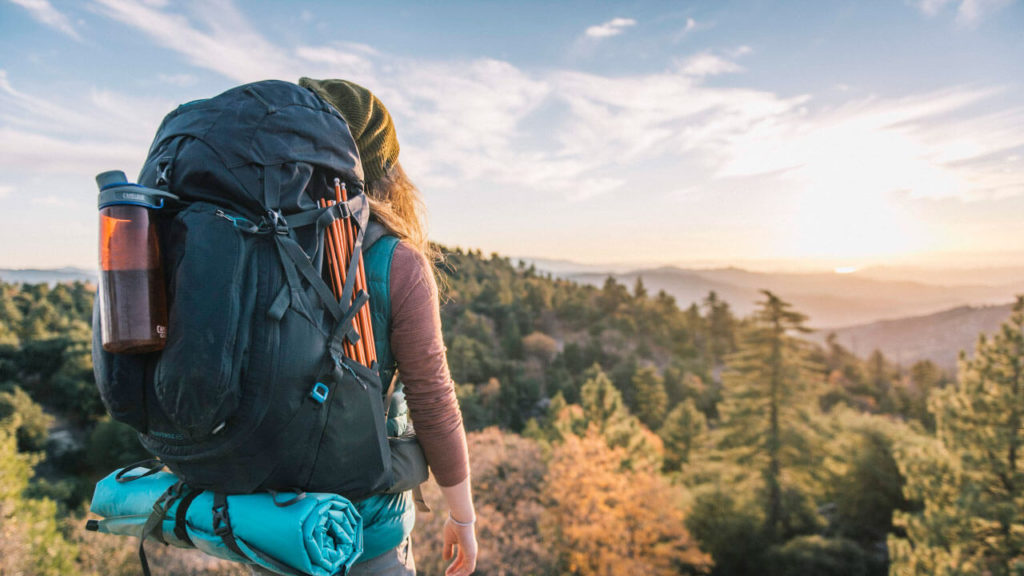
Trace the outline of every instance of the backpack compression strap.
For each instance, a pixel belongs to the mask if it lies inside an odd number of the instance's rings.
[[[290,225],[279,213],[270,212],[268,225],[272,227],[291,293],[292,302],[301,302],[301,284],[299,273],[314,288],[325,307],[337,323],[330,341],[330,351],[336,362],[340,362],[343,357],[343,339],[348,338],[354,345],[360,337],[351,321],[370,297],[364,290],[353,297],[359,258],[363,249],[364,236],[369,222],[369,204],[364,194],[357,194],[347,201],[325,209],[319,208],[291,216],[294,224]],[[349,217],[356,226],[357,232],[341,298],[337,300],[322,279],[320,273],[313,268],[310,259],[295,240],[293,228],[317,223],[318,231],[340,217]],[[342,308],[339,302],[353,302],[349,307]]]

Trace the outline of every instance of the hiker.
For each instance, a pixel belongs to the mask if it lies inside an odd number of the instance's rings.
[[[399,145],[390,115],[380,100],[367,89],[348,81],[301,78],[298,84],[316,92],[336,108],[347,122],[360,155],[372,217],[400,241],[394,249],[389,278],[391,303],[390,342],[405,387],[404,392],[420,444],[449,509],[443,529],[444,557],[453,561],[445,573],[451,576],[464,576],[473,573],[476,564],[477,544],[474,526],[476,519],[472,498],[467,446],[461,415],[447,364],[441,330],[438,291],[431,262],[436,250],[428,243],[420,194],[398,163]],[[388,498],[387,505],[379,508],[379,513],[364,517],[365,530],[370,531],[381,525],[404,536],[398,546],[375,556],[366,553],[348,574],[355,575],[411,575],[416,573],[410,540],[414,509],[408,493],[394,495],[377,495],[372,498]],[[254,566],[254,574],[267,573]]]

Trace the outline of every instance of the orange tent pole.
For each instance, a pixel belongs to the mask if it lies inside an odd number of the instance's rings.
[[[373,362],[377,360],[369,306],[365,304],[359,313],[362,328],[361,333],[366,341],[365,350],[368,361],[365,365],[369,367]],[[356,278],[356,289],[367,291],[366,276],[361,252],[358,261],[358,270]],[[345,225],[350,247],[354,245],[354,235],[353,226],[350,221],[346,221]],[[340,195],[340,201],[347,202],[348,198],[347,191],[348,190],[336,183],[336,195]]]
[[[337,248],[338,240],[336,237],[335,231],[332,227],[325,230],[325,251],[324,256],[327,261],[329,272],[332,282],[336,299],[340,299],[343,288],[343,281],[341,277]],[[351,342],[346,340],[343,344],[347,354],[354,357],[354,352]],[[329,205],[326,200],[321,199],[318,205],[322,208]]]
[[[356,352],[356,360],[365,366],[369,366],[368,355],[366,344],[366,337],[367,333],[363,321],[363,310],[360,310],[354,319],[357,331],[360,335],[360,342],[355,346]],[[346,268],[350,264],[354,249],[349,219],[345,219],[344,223],[335,221],[342,238],[341,242],[345,256],[344,261]],[[339,179],[335,179],[335,186],[336,202],[343,202],[343,189]],[[357,270],[353,295],[354,297],[359,288],[359,275]],[[348,305],[352,305],[349,301]]]

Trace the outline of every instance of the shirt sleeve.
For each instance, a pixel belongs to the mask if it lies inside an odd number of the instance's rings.
[[[404,387],[406,398],[418,438],[436,480],[440,486],[454,486],[469,476],[468,452],[462,417],[447,362],[441,327],[438,290],[431,266],[425,257],[403,241],[396,247],[392,261],[390,278],[391,310],[391,346]]]

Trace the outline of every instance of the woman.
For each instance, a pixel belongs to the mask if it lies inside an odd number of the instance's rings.
[[[389,277],[390,321],[388,342],[404,386],[405,398],[428,463],[450,509],[443,530],[444,558],[454,559],[445,572],[450,576],[467,576],[475,570],[477,546],[466,441],[461,416],[447,365],[441,331],[438,294],[431,261],[435,255],[426,235],[421,197],[398,163],[399,146],[390,115],[379,99],[363,87],[343,80],[315,80],[303,77],[298,83],[318,94],[340,111],[349,126],[360,155],[372,217],[399,241],[393,242]],[[357,504],[364,518],[366,540],[399,544],[382,551],[368,545],[359,563],[353,566],[350,575],[411,575],[416,573],[409,540],[414,512],[409,493],[394,495],[377,495]],[[379,241],[370,251],[386,250]],[[368,252],[367,257],[379,257]]]

